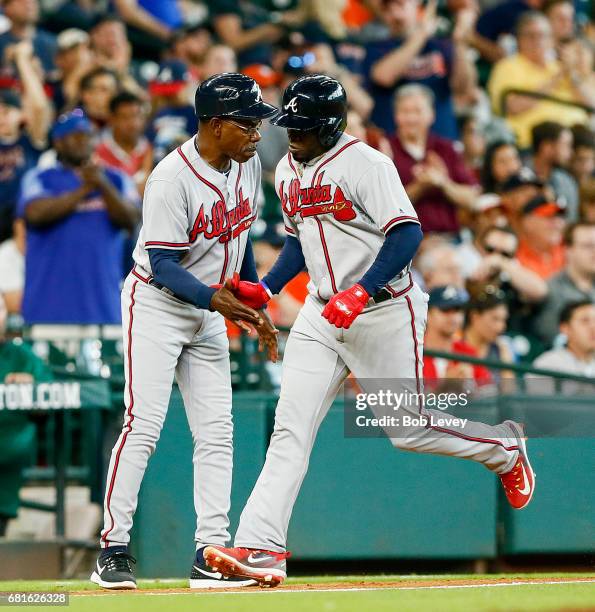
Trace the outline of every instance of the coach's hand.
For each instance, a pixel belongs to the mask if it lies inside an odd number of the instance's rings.
[[[257,327],[263,324],[263,320],[260,314],[255,310],[244,304],[236,298],[233,292],[233,283],[232,279],[226,279],[223,285],[213,294],[210,304],[211,309],[218,312],[228,319],[232,321],[246,331],[251,332],[250,324]]]
[[[369,299],[369,295],[361,285],[356,284],[346,290],[338,293],[332,297],[323,310],[322,315],[332,324],[339,328],[343,328],[348,329],[356,318],[362,311],[366,305]]]
[[[273,362],[277,362],[278,356],[278,333],[279,333],[267,312],[263,310],[260,313],[263,320],[262,324],[255,327],[259,337],[259,350],[261,351],[266,347],[269,359]]]

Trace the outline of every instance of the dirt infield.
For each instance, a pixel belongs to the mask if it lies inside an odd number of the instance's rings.
[[[454,588],[475,588],[495,586],[514,586],[524,584],[544,584],[595,583],[595,575],[586,577],[564,578],[549,577],[537,578],[510,577],[478,579],[405,579],[398,581],[370,581],[358,580],[338,582],[336,581],[282,585],[273,589],[254,587],[195,590],[187,588],[172,588],[125,590],[108,590],[104,589],[79,591],[69,591],[70,596],[134,595],[155,594],[184,594],[257,592],[265,591],[286,592],[317,591],[332,591],[395,590]]]

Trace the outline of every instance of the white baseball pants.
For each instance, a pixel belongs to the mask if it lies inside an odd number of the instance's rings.
[[[407,294],[365,310],[348,330],[337,329],[320,315],[325,304],[309,296],[290,333],[284,356],[281,389],[276,411],[274,428],[263,469],[242,513],[234,546],[283,552],[286,548],[287,530],[293,507],[308,468],[309,459],[318,429],[349,372],[353,372],[359,383],[365,383],[365,379],[411,379],[414,391],[422,376],[423,342],[427,312],[427,295],[415,284]],[[452,456],[475,460],[496,473],[505,473],[513,467],[518,455],[517,442],[506,425],[493,426],[469,421],[464,428],[453,427],[441,430],[421,426],[407,429],[407,435],[391,438],[393,445],[404,450]],[[424,415],[444,418],[450,416],[442,411],[424,409]],[[411,408],[410,416],[420,416]]]
[[[228,521],[232,475],[233,431],[231,410],[232,402],[228,342],[223,318],[218,314],[191,306],[146,283],[135,271],[126,279],[122,292],[122,315],[124,336],[125,394],[124,426],[112,452],[108,473],[104,506],[104,525],[100,542],[102,547],[127,544],[141,484],[148,462],[159,438],[168,407],[174,375],[180,388],[193,440],[194,498],[197,521],[195,536],[198,545],[224,544],[229,540]],[[175,495],[175,491],[168,491],[164,482],[164,494]]]

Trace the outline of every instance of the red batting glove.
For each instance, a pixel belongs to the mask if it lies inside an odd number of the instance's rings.
[[[335,294],[327,304],[321,315],[338,328],[343,328],[348,329],[352,324],[355,319],[362,311],[367,304],[369,299],[369,295],[361,285],[356,284],[346,290]]]
[[[257,310],[261,309],[272,297],[265,287],[261,282],[256,283],[247,281],[241,281],[239,273],[235,272],[232,278],[232,291],[237,298],[246,305]],[[223,284],[216,284],[210,286],[216,289],[220,289]]]
[[[239,300],[251,308],[258,310],[262,308],[272,297],[261,281],[257,283],[246,281],[239,281],[237,290],[234,290],[234,293]]]

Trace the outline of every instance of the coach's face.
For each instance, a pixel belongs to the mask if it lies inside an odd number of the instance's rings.
[[[325,150],[320,143],[318,135],[318,130],[310,130],[306,131],[302,130],[288,129],[287,131],[289,143],[289,151],[294,159],[301,163],[307,162],[324,153]]]
[[[215,131],[218,135],[219,147],[222,153],[228,157],[239,163],[244,163],[253,157],[256,153],[258,143],[261,139],[261,135],[259,131],[262,122],[260,120],[240,119],[216,118],[213,119]]]

